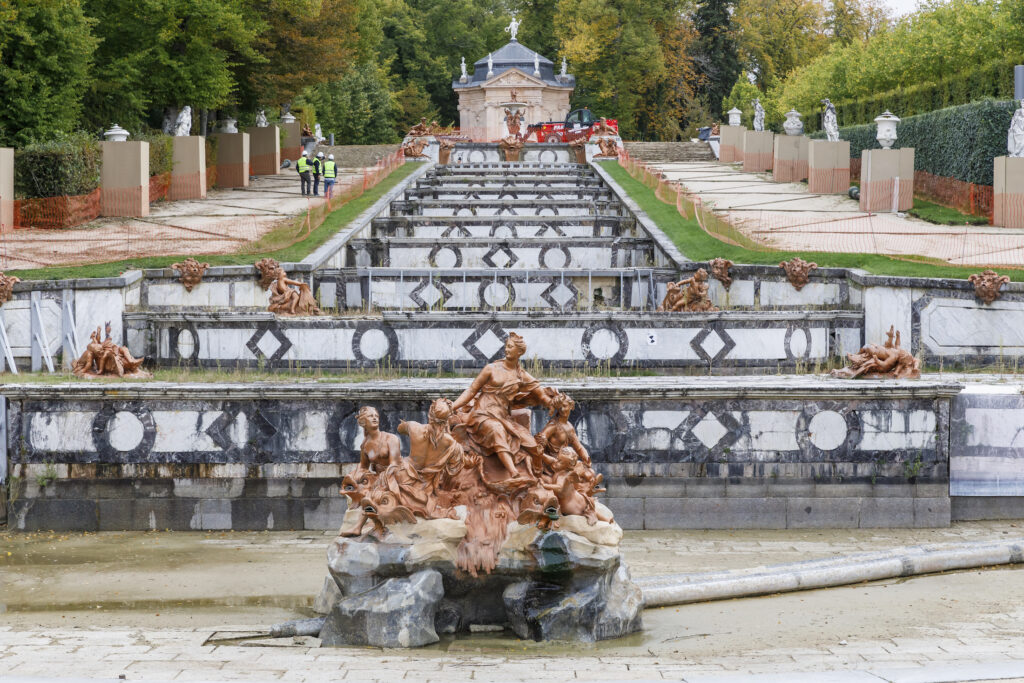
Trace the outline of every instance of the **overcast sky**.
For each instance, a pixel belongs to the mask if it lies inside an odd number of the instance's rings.
[[[897,16],[901,16],[910,13],[916,8],[917,0],[882,0],[893,12]]]

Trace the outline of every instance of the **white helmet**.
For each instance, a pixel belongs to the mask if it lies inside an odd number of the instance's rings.
[[[304,150],[301,152],[301,156],[308,156],[308,152],[305,150]]]
[[[334,160],[334,155],[332,154],[330,154],[326,157],[330,160]]]
[[[322,158],[324,157],[324,153],[323,152],[319,152],[317,155],[318,158]]]

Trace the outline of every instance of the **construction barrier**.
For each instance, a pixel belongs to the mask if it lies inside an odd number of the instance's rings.
[[[17,200],[14,203],[14,228],[35,228],[52,229],[72,227],[95,220],[100,215],[101,203],[101,191],[97,189],[86,195],[52,197]]]
[[[171,172],[151,176],[149,180],[149,203],[165,200],[168,198],[169,189],[171,184]]]

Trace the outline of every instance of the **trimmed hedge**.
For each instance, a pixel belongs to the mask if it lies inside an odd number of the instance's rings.
[[[915,147],[915,170],[982,185],[993,185],[993,158],[1007,154],[1007,132],[1014,112],[1019,106],[1013,101],[982,100],[975,102],[903,118],[897,127],[897,147]],[[880,148],[875,138],[877,131],[875,124],[840,127],[840,139],[850,141],[851,158],[860,158],[862,150]],[[812,138],[824,138],[824,133],[812,134]]]
[[[15,194],[22,199],[84,195],[92,192],[99,187],[102,158],[100,146],[93,136],[87,133],[76,133],[56,141],[43,143],[34,143],[15,151],[14,172]]]
[[[173,172],[173,136],[168,135],[159,133],[141,133],[129,139],[149,143],[149,176],[155,176]]]
[[[1015,65],[1024,63],[1024,54],[987,63],[969,72],[960,73],[942,81],[892,90],[869,97],[835,103],[840,124],[846,126],[871,123],[875,117],[887,109],[901,116],[911,116],[984,99],[1012,99],[1014,95],[1013,73]]]

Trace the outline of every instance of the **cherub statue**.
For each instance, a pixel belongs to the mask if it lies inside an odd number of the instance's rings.
[[[871,343],[863,347],[856,353],[847,355],[851,367],[831,371],[833,377],[850,379],[859,377],[872,378],[907,379],[916,379],[920,377],[920,361],[905,350],[900,348],[900,333],[891,326],[887,334],[887,340],[883,347]]]
[[[612,516],[598,510],[593,499],[579,490],[587,486],[581,479],[577,469],[577,453],[572,447],[564,447],[558,451],[553,468],[554,472],[551,483],[543,482],[542,486],[555,494],[558,501],[560,513],[564,515],[578,515],[585,516],[591,525],[598,521],[613,522]]]
[[[171,268],[179,271],[181,283],[185,287],[186,291],[191,292],[194,287],[201,283],[205,270],[211,267],[209,263],[200,263],[190,256],[182,262],[172,264]]]
[[[264,109],[259,109],[257,113],[255,121],[255,126],[259,128],[264,128],[269,126],[265,111]]]
[[[706,269],[700,268],[692,277],[682,280],[677,283],[669,283],[666,296],[658,310],[664,312],[707,312],[717,310],[708,297],[708,275]]]
[[[428,145],[427,141],[421,137],[417,137],[403,145],[402,148],[403,153],[406,158],[424,158],[427,156],[424,151]]]
[[[286,273],[282,268],[278,268],[276,278],[270,289],[270,299],[268,310],[279,315],[296,316],[323,315],[307,283],[289,279]]]
[[[421,137],[429,134],[429,126],[425,117],[421,117],[420,122],[411,127],[406,137]]]
[[[600,151],[596,156],[605,157],[618,157],[618,141],[612,137],[602,137],[597,140],[597,144]]]
[[[144,358],[133,358],[127,347],[117,345],[113,342],[111,334],[111,326],[108,321],[105,326],[106,337],[102,338],[100,326],[93,332],[83,354],[72,364],[72,371],[76,376],[90,378],[116,375],[120,377],[152,377],[150,373],[140,370]]]

